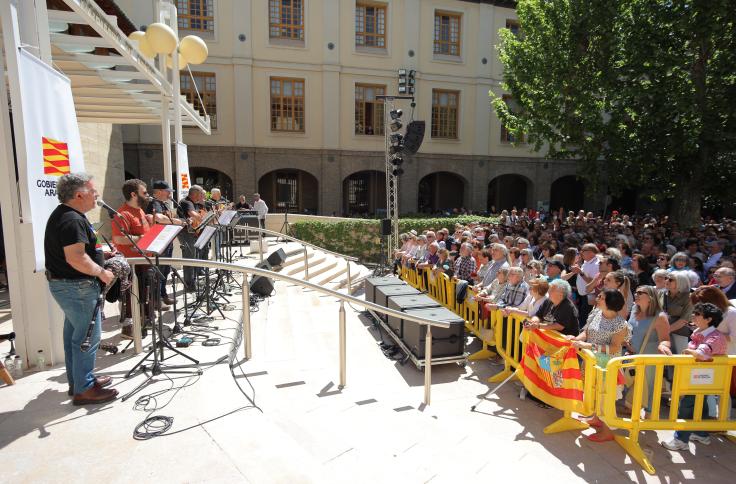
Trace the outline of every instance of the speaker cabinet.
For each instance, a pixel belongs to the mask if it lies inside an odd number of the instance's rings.
[[[412,154],[416,154],[420,147],[423,141],[426,126],[424,121],[412,121],[407,126],[403,142],[403,149],[405,153]]]
[[[388,308],[388,299],[393,296],[412,295],[420,295],[421,293],[416,289],[406,284],[399,286],[379,286],[375,288],[375,303]],[[380,314],[381,318],[386,321],[388,317],[384,314]]]
[[[274,289],[274,285],[272,280],[265,277],[259,276],[254,276],[250,284],[250,292],[266,297],[270,296]]]
[[[410,309],[404,312],[411,315],[444,322],[450,322],[450,328],[432,327],[432,357],[448,357],[463,356],[465,348],[464,320],[451,311],[443,307],[438,308]],[[414,355],[420,359],[425,359],[425,347],[427,326],[404,320],[402,340]]]
[[[279,183],[277,186],[277,201],[280,202],[289,203],[291,199],[291,186],[287,184],[283,184]]]
[[[428,296],[424,294],[415,295],[393,296],[388,299],[388,308],[404,312],[410,309],[427,308],[436,308],[440,307],[439,303]],[[387,323],[388,325],[399,338],[403,338],[403,333],[404,319],[388,315]]]
[[[381,286],[403,286],[407,284],[396,277],[376,277],[372,278],[368,278],[364,280],[364,289],[366,302],[375,302],[376,298],[375,292],[375,288]]]
[[[271,267],[278,267],[284,265],[284,262],[286,262],[286,252],[284,252],[284,249],[280,249],[275,252],[272,252],[268,257],[268,263],[271,264]]]
[[[254,267],[267,270],[272,270],[272,267],[268,260],[265,260],[259,263]]]
[[[382,219],[381,222],[381,234],[382,236],[386,236],[391,235],[391,219]]]

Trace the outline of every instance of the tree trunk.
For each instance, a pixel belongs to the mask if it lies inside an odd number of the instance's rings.
[[[701,210],[703,194],[702,185],[697,182],[691,181],[688,183],[682,184],[680,194],[673,199],[671,206],[669,215],[670,221],[678,223],[681,228],[686,228],[699,227],[701,224]]]

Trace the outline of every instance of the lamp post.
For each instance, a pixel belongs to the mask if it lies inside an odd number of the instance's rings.
[[[177,181],[178,194],[181,195],[181,170],[180,147],[183,142],[183,136],[181,118],[181,96],[179,71],[185,69],[190,64],[198,65],[204,63],[208,55],[208,49],[206,43],[196,35],[189,35],[179,40],[174,30],[163,22],[157,22],[149,25],[145,32],[137,31],[130,34],[129,38],[138,42],[139,51],[146,57],[153,58],[157,53],[160,57],[160,68],[166,72],[167,68],[171,70],[172,76],[172,93],[162,99],[162,123],[164,127],[163,137],[164,151],[164,176],[167,182],[172,183],[172,178],[170,156],[170,145],[169,102],[174,102],[174,139],[176,146],[176,171],[179,179]],[[177,22],[173,11],[174,18],[173,22]]]

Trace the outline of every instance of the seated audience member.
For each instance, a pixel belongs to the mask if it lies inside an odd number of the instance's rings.
[[[528,282],[539,277],[543,277],[544,271],[544,267],[542,262],[538,260],[531,260],[526,266],[524,272],[524,280]]]
[[[494,279],[495,281],[498,271],[502,268],[508,268],[507,255],[508,253],[506,247],[502,244],[496,243],[491,246],[490,254],[492,259],[489,262],[489,268],[482,280],[479,283],[484,287],[489,286]]]
[[[508,283],[508,275],[509,267],[503,267],[498,270],[496,279],[493,280],[489,285],[482,288],[476,296],[476,299],[483,302],[495,303],[499,300],[506,288]]]
[[[417,269],[421,269],[430,268],[434,267],[439,260],[438,252],[439,250],[439,245],[435,242],[431,242],[433,243],[428,244],[428,250],[426,251],[424,256],[421,260],[417,261]]]
[[[572,290],[570,284],[561,279],[550,282],[547,293],[547,300],[543,302],[536,314],[530,321],[528,327],[532,329],[543,329],[554,330],[566,335],[577,336],[579,332],[578,315],[577,309],[571,301],[569,297]]]
[[[517,247],[513,247],[509,249],[508,250],[508,261],[510,266],[519,266],[521,262],[520,255],[521,251]]]
[[[528,291],[528,285],[523,279],[523,273],[521,268],[510,267],[508,271],[508,283],[500,298],[495,303],[487,304],[486,306],[488,310],[496,309],[497,307],[514,306],[518,306],[523,302],[527,295]]]
[[[682,354],[694,356],[697,361],[709,361],[715,356],[726,354],[728,343],[725,336],[716,329],[722,320],[722,312],[714,305],[710,303],[697,303],[692,310],[693,323],[696,327],[686,348],[682,350]],[[711,441],[708,432],[697,431],[693,432],[687,431],[676,431],[671,441],[662,442],[662,446],[671,451],[689,450],[689,442],[693,441],[708,445]],[[680,400],[678,415],[678,419],[691,420],[695,413],[695,395],[685,395]],[[702,415],[709,415],[709,398],[704,398],[703,402]]]
[[[661,269],[665,269],[665,270],[669,268],[669,258],[667,254],[665,253],[660,253],[656,258],[656,263],[657,267]]]
[[[449,257],[449,251],[446,249],[439,249],[437,253],[438,257],[438,260],[433,269],[433,273],[435,277],[440,273],[444,273],[449,277],[453,277],[453,264]]]
[[[547,295],[549,284],[544,280],[540,278],[532,280],[528,283],[529,287],[528,295],[520,305],[516,307],[510,306],[505,307],[502,311],[505,316],[512,314],[519,314],[531,318],[535,316],[541,306],[547,299]]]

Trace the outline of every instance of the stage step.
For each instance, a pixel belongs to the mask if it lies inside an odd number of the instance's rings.
[[[310,257],[308,257],[308,272],[311,273],[313,269],[323,263],[327,260],[328,255],[324,253],[315,253]],[[304,274],[305,263],[302,256],[301,260],[289,267],[289,268],[285,273],[288,275],[292,275],[295,277],[299,277]]]

